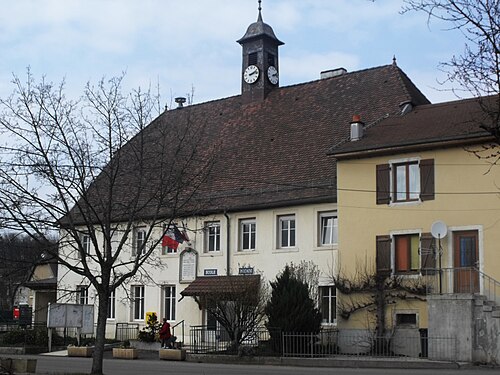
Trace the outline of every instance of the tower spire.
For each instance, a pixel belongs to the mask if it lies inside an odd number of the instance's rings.
[[[263,22],[262,18],[261,9],[262,11],[261,0],[258,0],[258,20],[256,21],[260,22]]]

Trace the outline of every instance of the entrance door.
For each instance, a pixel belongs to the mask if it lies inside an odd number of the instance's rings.
[[[459,231],[453,233],[454,247],[454,265],[455,269],[454,280],[454,293],[479,293],[479,285],[478,262],[479,258],[478,245],[478,231]]]

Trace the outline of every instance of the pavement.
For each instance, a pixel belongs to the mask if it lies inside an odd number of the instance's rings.
[[[437,361],[425,359],[403,358],[383,358],[351,356],[341,356],[325,358],[302,358],[280,357],[260,357],[220,355],[200,354],[193,354],[188,352],[186,361],[200,363],[270,365],[304,367],[358,368],[381,368],[428,369],[455,369],[472,368],[477,367],[472,364],[463,362]],[[139,349],[138,356],[140,360],[153,361],[160,361],[158,351],[146,350]],[[67,350],[39,354],[44,356],[67,357]],[[104,359],[112,359],[112,352],[108,350],[104,352]]]

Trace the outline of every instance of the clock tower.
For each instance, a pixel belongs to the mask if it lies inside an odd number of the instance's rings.
[[[285,44],[277,39],[271,26],[263,22],[261,11],[261,1],[259,0],[259,12],[257,21],[251,24],[242,38],[237,41],[242,47],[242,74],[241,78],[242,90],[242,99],[243,103],[249,103],[264,100],[270,91],[279,86],[278,46]]]

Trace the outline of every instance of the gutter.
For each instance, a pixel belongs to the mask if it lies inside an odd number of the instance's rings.
[[[224,211],[224,215],[226,219],[226,254],[226,275],[229,276],[230,274],[230,218],[225,209]]]

